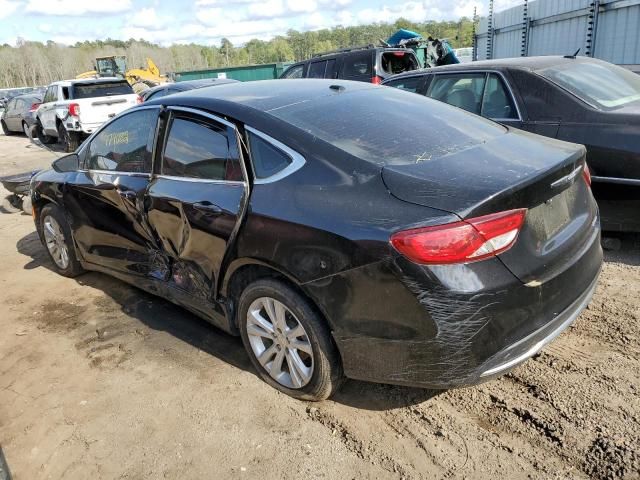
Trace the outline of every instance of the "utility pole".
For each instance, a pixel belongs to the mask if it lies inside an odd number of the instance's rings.
[[[472,61],[477,61],[477,34],[476,30],[477,18],[477,9],[474,5],[472,24]]]
[[[522,37],[521,44],[521,56],[525,58],[528,54],[528,38],[529,28],[528,5],[528,0],[524,0],[523,9]]]
[[[493,49],[493,22],[494,4],[494,0],[489,0],[489,13],[487,22],[487,34],[488,34],[486,47],[486,59],[492,59]]]

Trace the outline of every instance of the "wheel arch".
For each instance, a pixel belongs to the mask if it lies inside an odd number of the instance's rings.
[[[240,295],[248,285],[258,280],[265,279],[274,279],[282,281],[292,288],[310,303],[312,307],[321,317],[325,321],[331,332],[333,332],[333,324],[332,319],[329,319],[322,305],[317,301],[306,291],[304,287],[296,278],[273,265],[259,259],[247,258],[238,259],[230,265],[224,278],[220,292],[221,295],[228,300],[230,316],[229,320],[233,329],[238,329],[237,307]]]

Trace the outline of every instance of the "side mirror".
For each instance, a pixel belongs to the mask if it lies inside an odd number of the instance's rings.
[[[80,160],[77,154],[74,153],[69,155],[64,156],[54,161],[52,164],[53,169],[57,172],[62,172],[60,173],[76,171],[79,169]]]

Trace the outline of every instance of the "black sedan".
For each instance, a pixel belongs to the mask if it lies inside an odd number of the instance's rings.
[[[640,76],[628,70],[606,62],[585,57],[563,57],[547,56],[483,61],[435,68],[393,76],[383,84],[425,95],[492,119],[506,125],[550,137],[586,145],[588,151],[587,160],[592,174],[594,194],[600,205],[604,230],[640,231]]]
[[[598,212],[587,181],[584,147],[508,129],[453,107],[395,89],[340,80],[277,80],[234,84],[189,91],[144,104],[121,114],[86,140],[77,153],[57,160],[53,169],[37,174],[31,184],[36,228],[59,273],[72,277],[86,270],[100,270],[181,305],[241,338],[259,375],[271,385],[294,397],[313,400],[326,398],[340,385],[343,376],[371,381],[441,388],[477,383],[499,375],[533,355],[574,321],[590,300],[602,262]],[[406,117],[425,119],[421,126],[407,131]]]
[[[23,133],[31,138],[32,134],[32,128],[35,124],[35,113],[37,109],[42,102],[43,95],[39,93],[32,93],[30,94],[20,95],[13,98],[8,101],[0,123],[4,134],[7,135],[12,135],[15,133]]]
[[[203,79],[163,84],[149,89],[141,93],[141,97],[143,102],[169,95],[189,90],[232,83],[237,83],[238,81],[233,79],[219,78],[211,78],[207,79]]]

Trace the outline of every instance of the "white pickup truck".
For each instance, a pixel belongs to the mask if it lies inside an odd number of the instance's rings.
[[[46,145],[57,141],[62,144],[66,152],[73,152],[78,146],[82,139],[90,134],[115,115],[135,105],[141,101],[139,96],[135,94],[126,80],[118,78],[93,78],[95,79],[70,80],[55,82],[48,86],[42,102],[36,113],[36,132],[40,141]]]

